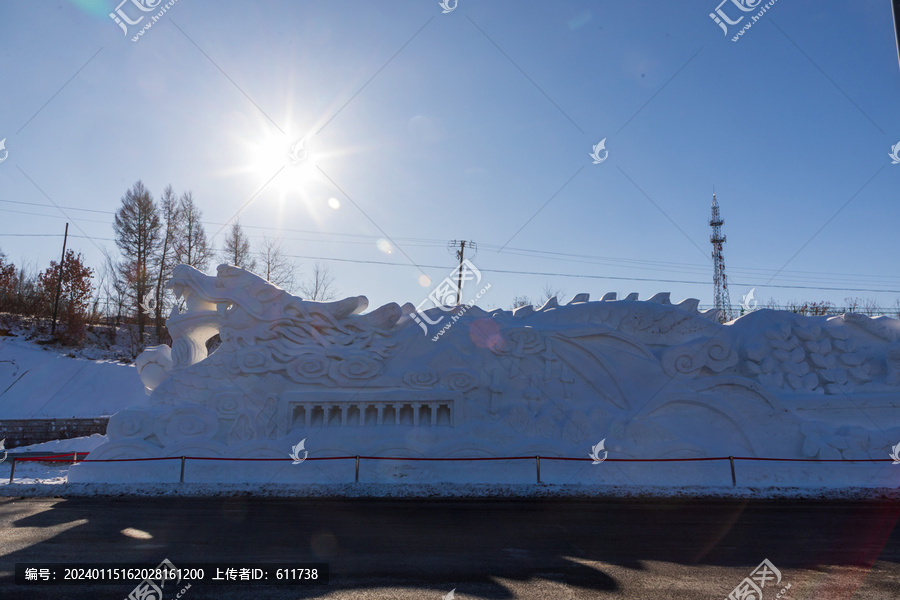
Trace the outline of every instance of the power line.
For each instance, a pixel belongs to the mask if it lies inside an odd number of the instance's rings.
[[[71,218],[64,211],[32,178],[19,166],[17,164],[16,167],[29,181],[46,199],[72,222],[79,231],[103,254],[103,250],[81,227],[78,222]]]
[[[44,234],[22,233],[0,233],[0,236],[5,237],[63,237],[63,234]],[[81,235],[69,234],[68,238],[75,238],[104,241],[116,241],[108,238],[100,238]]]
[[[664,283],[675,283],[695,285],[708,285],[707,281],[698,281],[611,276],[607,275],[574,274],[482,268],[478,267],[480,271],[486,273],[495,273],[590,279],[600,279]],[[900,294],[900,290],[853,288],[841,288],[810,286],[782,285],[765,285],[740,282],[742,286],[788,289],[806,289],[830,291],[888,293]],[[297,255],[285,255],[291,258],[310,260],[325,260],[363,264],[376,264],[390,266],[411,267],[416,265],[383,261],[336,258],[337,257],[321,257]],[[428,265],[422,264],[417,266],[425,268],[447,269],[447,265]]]
[[[75,207],[63,206],[58,207],[51,204],[34,203],[30,202],[0,199],[0,202],[16,204],[54,208],[60,208],[70,210],[74,210],[86,212],[92,212],[106,214],[116,214],[112,211],[106,211],[95,209],[88,209]]]
[[[503,250],[504,254],[575,263],[596,264],[621,268],[704,274],[708,271],[708,265],[614,257],[554,251],[508,247]],[[245,229],[251,229],[343,238],[343,240],[281,238],[286,241],[321,243],[338,243],[366,245],[382,237],[374,234],[345,233],[249,225],[241,225]],[[883,283],[888,285],[900,283],[900,277],[857,273],[833,273],[814,271],[785,271],[779,275],[808,283],[840,283],[838,278],[847,277],[872,280],[873,284]],[[509,270],[495,272],[585,278],[706,285],[699,281],[571,274],[547,273]],[[845,291],[899,293],[893,290],[846,287],[760,284],[756,287],[788,289],[808,289],[828,291]],[[115,215],[113,211],[0,199],[5,203]],[[444,247],[447,241],[427,238],[405,238],[397,237],[393,239],[408,246],[429,247]],[[731,272],[751,277],[768,277],[774,270],[756,267],[732,268]],[[318,257],[306,257],[318,260],[332,260],[365,264],[403,265],[399,263]],[[53,218],[67,218],[59,215],[48,215],[0,208],[1,212]],[[60,237],[62,234],[0,234],[7,237]],[[116,240],[83,235],[70,235],[69,237],[112,242]],[[105,224],[110,222],[80,218],[79,222]],[[203,225],[224,226],[228,224],[203,220]],[[500,249],[497,244],[482,244],[483,249]],[[754,286],[731,279],[731,285]],[[422,265],[428,268],[445,268],[431,265]],[[349,241],[353,238],[366,241]]]
[[[0,209],[0,212],[5,212],[10,213],[52,218],[62,218],[64,219],[68,217],[58,215],[48,215],[23,211],[19,211],[8,209]],[[108,225],[110,223],[107,221],[103,221],[87,219],[80,219],[81,222],[99,223]]]
[[[480,268],[480,272],[491,273],[587,279],[664,283],[672,283],[694,285],[708,285],[707,281],[644,278],[603,275],[579,274],[548,272],[524,271],[501,269]],[[321,260],[359,264],[371,264],[389,266],[430,268],[448,270],[447,265],[416,265],[383,261],[316,256],[302,255],[285,255],[291,258],[307,260]],[[844,288],[815,286],[758,284],[740,282],[739,286],[784,289],[804,289],[825,291],[887,293],[900,294],[900,290],[859,288]],[[62,234],[14,234],[0,233],[0,237],[62,237]],[[77,235],[72,235],[68,237],[104,241],[115,241],[108,238],[100,238]]]
[[[319,231],[263,226],[246,225],[242,224],[242,229],[259,229],[284,232],[364,238],[376,240],[384,236],[372,234],[361,234]],[[56,206],[47,204],[0,199],[0,202],[49,208],[60,208],[68,210],[76,210],[103,214],[116,215],[115,211],[107,211],[95,209],[88,209],[66,206]],[[409,238],[397,237],[393,239],[408,242],[419,242],[441,247],[445,245],[445,240],[422,238]],[[64,218],[57,215],[46,215],[38,213],[19,212],[8,209],[0,209],[0,211],[54,218]],[[203,225],[218,226],[226,226],[230,223],[202,221]],[[108,224],[108,221],[104,221],[81,219],[82,222],[90,222]]]

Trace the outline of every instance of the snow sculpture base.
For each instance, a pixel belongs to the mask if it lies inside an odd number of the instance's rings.
[[[90,459],[172,457],[288,458],[292,447],[304,439],[310,457],[351,456],[411,457],[586,456],[603,438],[610,458],[672,458],[726,456],[838,459],[887,458],[893,444],[900,443],[900,321],[852,314],[835,317],[803,317],[787,312],[760,310],[721,326],[714,311],[698,312],[696,299],[673,305],[665,293],[644,301],[609,294],[592,303],[584,293],[563,307],[553,299],[541,308],[486,312],[473,306],[460,315],[435,308],[426,313],[430,320],[458,318],[441,337],[412,320],[413,305],[388,304],[368,313],[364,296],[324,304],[302,300],[239,268],[221,265],[215,278],[184,265],[177,267],[169,284],[186,303],[186,310],[167,319],[174,345],[147,349],[137,363],[154,408],[124,410],[110,419],[108,443],[91,452]],[[730,485],[729,463],[600,464],[543,460],[542,482],[656,485]],[[423,462],[363,460],[359,481],[534,483],[535,461]],[[254,481],[278,483],[341,483],[355,480],[355,460],[305,461],[301,464],[188,460],[184,481]],[[832,463],[738,463],[739,483],[818,486],[854,480],[874,486],[900,484],[900,467],[875,462],[864,468]],[[181,460],[119,463],[85,463],[70,469],[69,481],[178,481]],[[218,332],[223,343],[208,357],[205,342]]]

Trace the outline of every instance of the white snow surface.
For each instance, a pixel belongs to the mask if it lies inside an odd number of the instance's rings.
[[[76,452],[80,454],[86,454],[108,441],[108,437],[99,433],[89,436],[50,441],[33,445],[17,447],[9,452],[11,457],[18,453],[29,452],[27,453],[38,452],[52,455],[55,454],[63,454]]]
[[[863,487],[794,487],[662,486],[632,486],[521,484],[452,484],[439,482],[424,484],[389,483],[385,484],[359,483],[294,485],[281,484],[215,483],[149,483],[133,484],[111,483],[66,483],[65,470],[54,471],[35,467],[22,479],[17,478],[14,484],[0,482],[0,497],[108,497],[113,496],[228,497],[235,496],[313,498],[418,498],[425,499],[448,498],[633,498],[782,499],[900,501],[900,489]]]
[[[809,486],[789,485],[729,485],[729,482],[685,485],[639,484],[631,480],[623,484],[594,483],[590,484],[537,482],[522,480],[517,483],[474,483],[435,481],[417,483],[353,481],[351,477],[329,483],[298,484],[269,482],[241,483],[218,481],[178,483],[178,462],[171,464],[168,470],[176,472],[168,482],[104,483],[68,483],[68,472],[71,464],[67,462],[18,462],[13,483],[9,483],[10,464],[8,460],[0,464],[0,497],[108,497],[112,496],[227,497],[236,496],[326,498],[488,498],[647,498],[774,499],[850,500],[900,501],[900,486],[866,485],[872,482],[846,481],[840,486],[836,480]]]
[[[18,337],[0,337],[0,419],[75,418],[87,418],[112,415],[129,406],[148,406],[149,402],[134,365],[128,365],[112,360],[93,360],[85,358],[72,358],[66,352],[33,344]]]

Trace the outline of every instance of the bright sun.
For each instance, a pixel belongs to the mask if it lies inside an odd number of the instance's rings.
[[[236,170],[238,174],[250,177],[261,192],[246,209],[272,223],[282,223],[300,210],[304,218],[320,224],[341,207],[340,201],[334,197],[336,191],[333,185],[318,168],[323,162],[347,152],[326,152],[321,149],[312,132],[305,135],[287,135],[264,125],[255,139],[244,139],[243,144],[246,150],[246,161]]]
[[[250,153],[253,174],[263,182],[273,178],[269,185],[279,191],[279,199],[283,201],[290,196],[306,196],[316,184],[324,181],[316,167],[317,161],[324,157],[314,149],[314,141],[307,137],[293,139],[279,132],[275,134],[268,134],[256,144],[251,144]]]
[[[342,208],[343,198],[335,198],[339,192],[324,171],[333,159],[342,158],[361,149],[341,148],[327,148],[321,139],[317,139],[316,133],[327,122],[323,117],[305,128],[294,127],[291,115],[284,124],[276,125],[263,115],[257,113],[253,121],[247,121],[237,137],[235,146],[241,150],[237,158],[239,163],[227,171],[228,176],[237,176],[242,180],[241,189],[253,188],[257,193],[240,205],[239,215],[247,212],[249,221],[278,225],[292,221],[297,217],[323,227]]]

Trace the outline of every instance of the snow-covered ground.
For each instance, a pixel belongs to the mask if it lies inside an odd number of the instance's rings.
[[[107,436],[99,434],[95,434],[90,436],[60,440],[55,440],[43,443],[19,447],[9,453],[11,457],[18,453],[25,452],[32,453],[36,452],[50,454],[59,454],[76,452],[82,455],[86,454],[107,441]]]
[[[65,418],[86,418],[112,415],[128,406],[147,405],[148,400],[134,366],[109,359],[94,360],[77,356],[92,352],[71,353],[48,347],[42,347],[18,337],[0,337],[0,419]]]
[[[65,478],[67,467],[56,470],[35,466],[26,467],[26,477],[11,485],[0,481],[0,497],[26,497],[154,496],[208,497],[227,496],[350,498],[354,497],[423,498],[523,497],[534,498],[666,498],[828,499],[843,500],[900,500],[900,488],[848,487],[839,488],[821,487],[788,487],[674,486],[638,486],[523,484],[472,484],[436,483],[422,484],[388,483],[383,484],[354,483],[293,485],[284,484],[170,483],[111,484],[103,483],[67,484]]]
[[[707,461],[688,463],[626,463],[609,460],[601,463],[541,460],[541,484],[537,484],[536,460],[486,462],[415,462],[361,460],[359,483],[354,483],[355,463],[353,459],[320,461],[308,460],[295,466],[290,460],[276,462],[186,461],[184,483],[178,483],[181,465],[179,460],[139,462],[108,466],[119,472],[119,483],[67,483],[71,462],[17,461],[14,484],[8,483],[13,453],[0,466],[0,496],[185,495],[335,496],[414,497],[520,496],[531,497],[610,497],[699,496],[720,497],[867,498],[900,497],[900,467],[887,462],[796,463],[736,461],[736,486],[732,486],[729,461]],[[21,452],[86,453],[106,440],[104,436],[95,435],[16,449]],[[244,476],[255,475],[255,482],[226,483],[236,469],[245,469]]]

